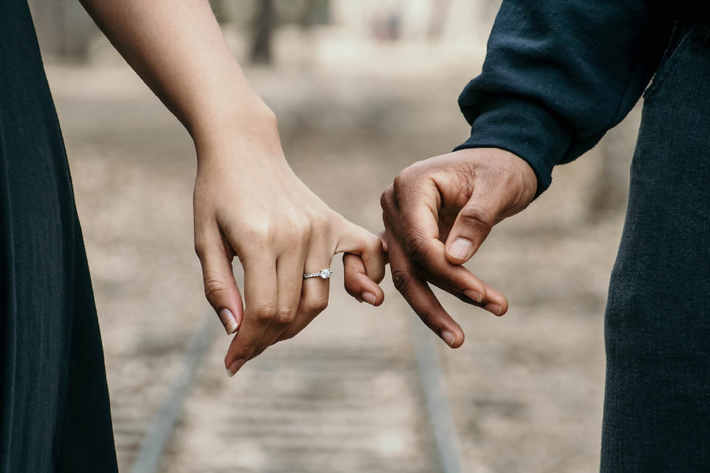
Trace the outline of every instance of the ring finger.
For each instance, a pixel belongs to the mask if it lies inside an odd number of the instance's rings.
[[[329,299],[329,292],[330,282],[329,278],[315,277],[304,279],[302,285],[300,302],[296,319],[288,328],[281,333],[277,340],[282,341],[293,337],[306,327],[319,314],[327,307]],[[322,255],[321,257],[307,260],[305,265],[304,274],[316,273],[324,269],[329,269],[333,256]]]

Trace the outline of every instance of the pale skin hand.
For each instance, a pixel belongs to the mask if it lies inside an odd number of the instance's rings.
[[[155,0],[81,0],[84,6],[114,45],[147,84],[185,126],[194,139],[198,162],[194,199],[196,249],[201,261],[207,298],[218,314],[228,333],[239,332],[231,342],[224,364],[232,375],[247,361],[278,341],[294,336],[325,308],[328,298],[328,281],[319,278],[303,281],[302,274],[329,267],[334,254],[344,252],[346,290],[358,299],[379,306],[385,297],[378,285],[384,275],[384,260],[380,239],[341,217],[314,195],[290,170],[281,148],[275,117],[250,86],[229,48],[206,0],[166,3]],[[236,255],[241,262],[245,273],[244,305],[232,273],[231,262]]]
[[[333,211],[308,189],[293,173],[282,154],[275,150],[264,156],[259,155],[264,152],[239,145],[234,150],[224,149],[198,151],[204,155],[199,163],[194,197],[195,205],[195,239],[197,252],[202,263],[207,297],[223,321],[229,334],[239,326],[239,331],[228,351],[225,362],[231,373],[235,373],[244,362],[256,356],[275,342],[291,338],[303,329],[328,305],[329,282],[319,278],[302,280],[303,272],[313,273],[329,267],[334,254],[345,252],[345,285],[349,293],[374,305],[382,304],[385,295],[377,284],[384,277],[384,262],[380,239],[349,222]],[[231,260],[238,256],[245,270],[244,293],[246,303],[243,314],[240,294],[232,274]],[[250,157],[235,163],[223,157],[243,153]],[[230,309],[236,320],[231,325],[225,311]]]
[[[462,265],[475,254],[496,223],[525,209],[533,199],[537,188],[537,178],[527,163],[512,153],[494,147],[462,150],[416,163],[401,172],[383,194],[381,200],[385,230],[384,236],[395,286],[426,325],[453,348],[458,348],[464,342],[464,333],[460,326],[444,309],[428,285],[432,284],[454,295],[465,302],[482,307],[498,316],[505,314],[509,305],[503,294],[484,283]]]

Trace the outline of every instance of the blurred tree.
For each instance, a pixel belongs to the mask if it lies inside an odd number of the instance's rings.
[[[83,60],[87,57],[92,38],[98,34],[98,30],[79,2],[75,0],[29,0],[29,2],[39,41],[44,55],[66,57]]]
[[[254,24],[254,34],[251,53],[250,57],[253,64],[262,64],[269,65],[273,63],[272,42],[273,44],[273,32],[275,25],[275,12],[273,0],[258,0],[258,4]]]
[[[306,0],[302,8],[299,23],[304,30],[309,30],[314,25],[323,25],[329,23],[329,0]]]
[[[441,38],[444,31],[451,7],[452,1],[450,0],[431,0],[431,16],[430,16],[427,34],[429,40],[438,40]]]
[[[329,0],[256,0],[256,8],[254,12],[253,27],[253,34],[250,58],[253,64],[269,65],[273,63],[273,35],[277,26],[284,23],[298,24],[305,30],[309,30],[315,24],[327,24],[329,17]],[[225,0],[213,0],[214,4]]]
[[[308,30],[312,27],[313,21],[313,14],[318,2],[317,0],[306,0],[306,1],[303,7],[301,17],[299,22],[301,26],[304,30]]]

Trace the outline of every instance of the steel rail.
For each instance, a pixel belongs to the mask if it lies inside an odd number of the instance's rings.
[[[460,448],[460,443],[451,412],[445,384],[442,374],[442,369],[435,344],[439,341],[421,321],[417,315],[410,311],[410,317],[417,358],[417,364],[422,391],[426,406],[442,473],[461,473],[465,470]]]
[[[417,370],[424,402],[437,453],[439,465],[442,473],[463,473],[464,471],[459,438],[453,421],[439,358],[435,344],[437,340],[416,315],[410,312],[411,327],[416,354]],[[200,328],[191,338],[186,348],[180,368],[167,395],[151,425],[151,429],[144,438],[139,451],[132,465],[131,473],[154,473],[158,471],[163,454],[172,436],[175,426],[195,379],[197,370],[214,337],[216,324],[211,316],[205,320]]]
[[[131,473],[155,473],[158,469],[165,449],[172,436],[177,420],[194,381],[199,366],[214,337],[216,324],[213,317],[206,317],[199,330],[192,335],[186,347],[180,369],[158,413],[151,424],[152,428],[147,434],[135,459],[131,469]]]

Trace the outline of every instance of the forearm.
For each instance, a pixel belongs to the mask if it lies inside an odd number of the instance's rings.
[[[461,147],[496,147],[506,149],[526,159],[536,171],[541,192],[549,185],[552,166],[571,161],[596,144],[606,131],[618,123],[635,104],[653,74],[670,32],[670,23],[661,23],[648,12],[642,0],[609,1],[605,0],[504,0],[488,44],[488,53],[481,75],[469,83],[459,99],[461,108],[472,127],[471,138]]]
[[[271,141],[276,128],[272,113],[251,87],[228,46],[207,0],[191,0],[180,2],[164,2],[152,0],[81,0],[84,6],[116,48],[152,90],[184,125],[197,142],[210,141],[223,136],[228,137],[240,136]]]

